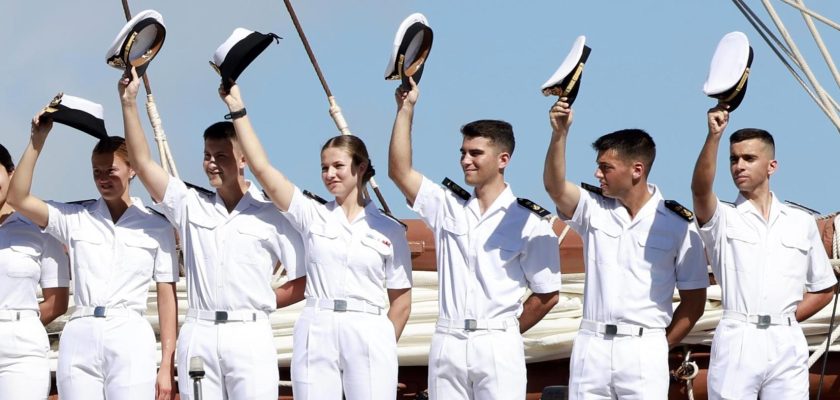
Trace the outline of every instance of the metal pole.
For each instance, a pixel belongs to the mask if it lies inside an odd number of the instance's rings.
[[[299,21],[290,0],[283,0],[312,65],[325,92],[330,106],[329,111],[338,129],[342,135],[348,135],[352,134],[342,114],[341,110],[332,94],[320,68]],[[378,186],[372,177],[368,183],[373,190],[383,209],[387,214],[391,215],[391,211],[386,202]]]

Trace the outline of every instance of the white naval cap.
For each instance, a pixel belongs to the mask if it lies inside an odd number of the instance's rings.
[[[415,82],[419,83],[423,70],[425,62],[428,58],[433,43],[433,33],[425,16],[419,13],[414,13],[407,17],[400,25],[394,39],[393,50],[388,62],[385,73],[385,80],[394,80],[401,79],[405,87],[409,86],[409,77],[413,77]]]
[[[104,123],[104,110],[101,104],[98,104],[82,98],[68,95],[60,92],[53,99],[48,106],[44,108],[44,114],[40,117],[43,119],[48,118],[55,122],[70,126],[86,133],[96,138],[101,139],[107,138],[108,136]]]
[[[210,62],[211,65],[221,77],[225,89],[229,89],[239,76],[249,65],[254,60],[267,48],[272,41],[279,41],[280,37],[273,33],[264,34],[239,27],[235,29],[225,42],[220,45],[216,50]]]
[[[730,112],[735,110],[741,102],[746,92],[748,78],[753,57],[753,51],[745,34],[738,31],[727,34],[720,40],[711,61],[708,77],[703,87],[703,91],[706,95],[718,99],[719,104],[728,104]]]
[[[148,64],[156,55],[162,47],[165,37],[166,31],[161,14],[154,10],[144,10],[136,15],[125,24],[114,40],[106,55],[106,62],[113,67],[120,69],[137,68],[138,77],[143,75]]]
[[[554,95],[567,98],[567,103],[571,105],[577,96],[584,67],[592,48],[585,45],[586,37],[582,35],[577,37],[570,51],[560,66],[555,72],[541,87],[542,92],[545,96]]]

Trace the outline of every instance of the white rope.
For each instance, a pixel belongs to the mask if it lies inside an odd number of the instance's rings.
[[[146,103],[147,113],[154,132],[154,137],[157,145],[161,163],[162,166],[166,172],[175,177],[179,177],[179,175],[174,160],[171,155],[164,130],[163,129],[161,120],[152,94],[148,94]]]
[[[833,268],[836,272],[840,267],[840,259],[838,259],[838,255],[840,255],[840,214],[833,217],[834,233],[832,239],[832,257],[830,261]],[[826,338],[815,350],[808,359],[808,364],[809,368],[814,365],[819,358],[825,353],[825,349],[829,343],[833,344],[840,336],[840,326],[835,326],[832,331],[828,334]]]
[[[840,75],[834,63],[831,55],[825,45],[821,36],[814,23],[811,15],[802,9],[805,8],[803,0],[795,0],[802,8],[801,9],[803,18],[815,41],[836,83],[840,86]]]
[[[814,18],[837,30],[840,30],[840,25],[833,21],[819,14],[808,8],[803,5],[798,4],[791,0],[780,0],[783,2]]]
[[[558,237],[558,245],[562,245],[563,242],[565,238],[570,230],[570,226],[569,225],[565,225],[564,229]],[[553,225],[554,219],[558,219],[558,217],[554,216],[552,216],[552,220],[551,222]]]
[[[675,378],[685,381],[687,392],[688,400],[694,400],[693,381],[699,374],[699,367],[695,362],[690,360],[691,354],[691,350],[686,350],[685,358],[681,364],[673,373]]]

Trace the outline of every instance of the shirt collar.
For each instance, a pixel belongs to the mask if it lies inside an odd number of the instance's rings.
[[[112,220],[110,212],[104,199],[100,197],[97,199],[92,208],[93,212],[100,214],[104,218],[108,220]],[[146,214],[152,214],[145,206],[141,199],[137,197],[130,197],[132,204],[128,207],[123,215],[124,217],[132,208],[136,208],[140,212]]]
[[[738,211],[743,214],[751,212],[763,218],[763,217],[758,211],[753,204],[740,193],[739,194],[735,202],[735,206]],[[772,191],[770,192],[771,200],[770,213],[771,221],[778,213],[787,213],[787,209],[783,205],[778,199]]]
[[[511,186],[505,181],[505,188],[493,202],[489,208],[482,215],[480,211],[480,205],[478,201],[478,197],[473,190],[473,195],[468,202],[467,206],[475,215],[479,219],[485,218],[497,211],[501,210],[508,209],[512,203],[516,201],[516,198],[513,194]]]

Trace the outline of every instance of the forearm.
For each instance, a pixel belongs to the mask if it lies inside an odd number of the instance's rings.
[[[411,309],[411,289],[388,289],[390,305],[387,316],[394,326],[394,332],[397,341],[399,340],[409,317]]]
[[[167,368],[171,373],[174,362],[174,357],[176,345],[178,319],[176,290],[174,283],[157,283],[157,291],[158,313],[160,328],[161,358],[161,368]]]
[[[713,187],[716,171],[716,162],[719,149],[720,136],[710,134],[707,138],[705,143],[697,160],[693,173],[691,187],[695,215],[700,226],[702,226],[710,220],[714,214],[717,203],[716,196],[713,191]]]
[[[674,312],[671,323],[666,329],[666,336],[669,346],[672,347],[680,343],[690,332],[696,323],[703,314],[705,309],[706,293],[706,289],[684,290],[680,290],[680,303]]]
[[[140,120],[136,99],[124,99],[121,101],[125,136],[126,143],[129,155],[129,159],[133,169],[142,175],[141,171],[150,163],[155,163],[152,157]]]
[[[543,294],[533,293],[527,298],[523,304],[523,311],[519,318],[520,333],[526,332],[540,321],[559,301],[559,292],[555,291],[550,293]]]
[[[834,295],[834,286],[817,292],[806,292],[803,296],[803,300],[798,304],[795,315],[797,321],[801,322],[809,318],[824,308],[828,304],[830,303]]]
[[[40,318],[43,325],[47,325],[58,317],[64,314],[68,310],[69,296],[69,289],[65,287],[60,287],[58,288],[49,288],[43,289],[43,293],[44,301],[39,304]]]
[[[406,192],[405,181],[410,174],[413,168],[413,157],[411,143],[411,130],[414,111],[413,105],[406,104],[398,110],[394,123],[389,148],[389,176],[399,187],[401,191]]]
[[[552,199],[556,203],[562,194],[566,181],[566,149],[567,135],[556,132],[552,134],[546,155],[543,178],[545,188]]]
[[[306,276],[287,282],[275,289],[275,293],[277,305],[277,308],[283,308],[304,300],[305,296]]]
[[[9,185],[7,200],[10,205],[41,228],[45,228],[48,222],[48,209],[45,203],[39,199],[31,195],[31,188],[34,171],[36,163],[42,149],[44,142],[43,140],[37,140],[33,138],[28,145],[15,170]]]

